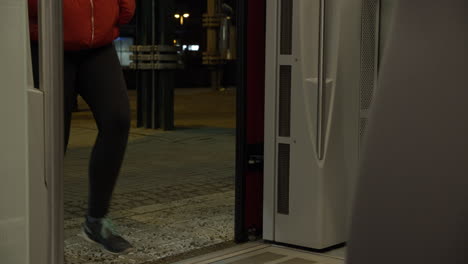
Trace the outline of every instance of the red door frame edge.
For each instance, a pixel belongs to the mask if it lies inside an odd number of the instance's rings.
[[[250,235],[260,239],[262,233],[263,201],[263,165],[257,167],[248,165],[248,160],[253,156],[263,156],[264,128],[265,58],[266,0],[238,0],[238,28],[239,36],[238,43],[239,53],[238,73],[240,82],[238,86],[237,107],[236,174],[235,241],[240,242],[248,241]]]

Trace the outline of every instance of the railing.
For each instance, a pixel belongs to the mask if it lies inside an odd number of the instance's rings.
[[[130,69],[141,70],[174,70],[183,69],[184,66],[182,62],[180,54],[179,55],[180,48],[175,46],[161,45],[135,45],[130,47],[130,51],[134,53],[130,56],[130,60],[134,61],[130,65]]]

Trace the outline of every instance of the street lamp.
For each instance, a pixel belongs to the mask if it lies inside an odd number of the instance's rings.
[[[184,18],[189,18],[190,14],[188,13],[183,13],[185,14],[180,15],[182,14],[176,14],[173,16],[177,19],[180,19],[180,24],[183,25],[184,23]]]

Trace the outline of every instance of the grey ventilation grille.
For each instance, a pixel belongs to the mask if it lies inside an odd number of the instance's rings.
[[[378,67],[379,38],[380,0],[363,0],[362,9],[361,34],[361,66],[360,89],[360,106],[361,112],[365,113],[371,106],[373,99],[374,90],[376,83]],[[361,116],[360,129],[360,135],[361,143],[367,127],[367,117]]]
[[[292,55],[292,46],[293,14],[293,0],[281,0],[281,21],[280,44],[280,55]]]
[[[361,94],[360,99],[361,110],[368,110],[371,104],[376,80],[377,62],[376,64],[378,48],[377,50],[378,38],[378,14],[379,0],[363,0],[362,21],[361,60]]]
[[[279,96],[279,137],[290,137],[291,123],[291,81],[292,66],[286,65],[280,65]]]
[[[278,178],[277,189],[278,193],[277,198],[278,199],[277,203],[278,207],[277,210],[279,214],[283,214],[288,215],[289,213],[289,191],[290,169],[290,144],[279,144],[278,147],[278,174],[277,172]]]

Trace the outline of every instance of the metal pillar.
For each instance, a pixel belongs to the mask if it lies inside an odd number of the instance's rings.
[[[138,117],[137,126],[154,129],[170,130],[174,129],[174,79],[176,67],[164,67],[159,63],[160,57],[164,55],[158,47],[162,47],[173,46],[171,37],[174,27],[172,19],[173,5],[173,1],[167,0],[139,0],[137,19],[137,39],[134,51],[138,52],[143,51],[149,51],[150,53],[143,56],[151,56],[151,59],[143,59],[151,62],[149,67],[147,63],[140,63],[145,65],[139,68],[141,56],[135,55],[136,62],[133,66],[138,72],[137,84],[138,102]],[[140,49],[136,47],[145,47],[150,49]],[[171,61],[178,63],[177,59]]]
[[[153,109],[152,109],[155,99],[153,96],[154,84],[154,71],[137,70],[137,127],[156,128],[154,124],[157,123],[152,118]],[[137,6],[137,33],[136,44],[141,45],[155,45],[155,36],[154,32],[155,22],[154,18],[155,0],[141,0]]]
[[[213,26],[207,28],[207,55],[215,57],[218,56],[217,33],[217,28]],[[220,79],[219,68],[217,65],[213,65],[211,72],[211,85],[214,90],[219,90],[221,81]],[[208,17],[216,17],[217,13],[217,0],[207,0],[207,13]]]
[[[220,65],[224,63],[223,62],[218,46],[218,33],[222,16],[219,12],[218,1],[216,0],[207,0],[207,12],[203,16],[203,25],[206,29],[207,43],[206,52],[203,53],[203,64],[210,66],[211,74],[211,85],[214,90],[220,90],[222,73]]]
[[[236,59],[236,44],[235,46],[236,32],[235,26],[231,22],[233,10],[230,6],[218,0],[207,0],[207,12],[203,16],[203,26],[206,28],[207,44],[206,50],[203,54],[203,64],[208,65],[211,71],[211,85],[214,90],[221,90],[221,85],[223,74],[223,68],[227,61]]]
[[[160,127],[166,130],[170,130],[174,129],[174,93],[175,81],[174,83],[175,74],[174,70],[166,69],[168,70],[156,70],[156,84],[158,88],[158,97],[157,106],[159,109],[159,114],[158,119]],[[173,17],[174,9],[174,0],[158,0],[157,11],[156,9],[158,20],[156,29],[158,36],[158,45],[173,45],[174,34],[175,30]]]

